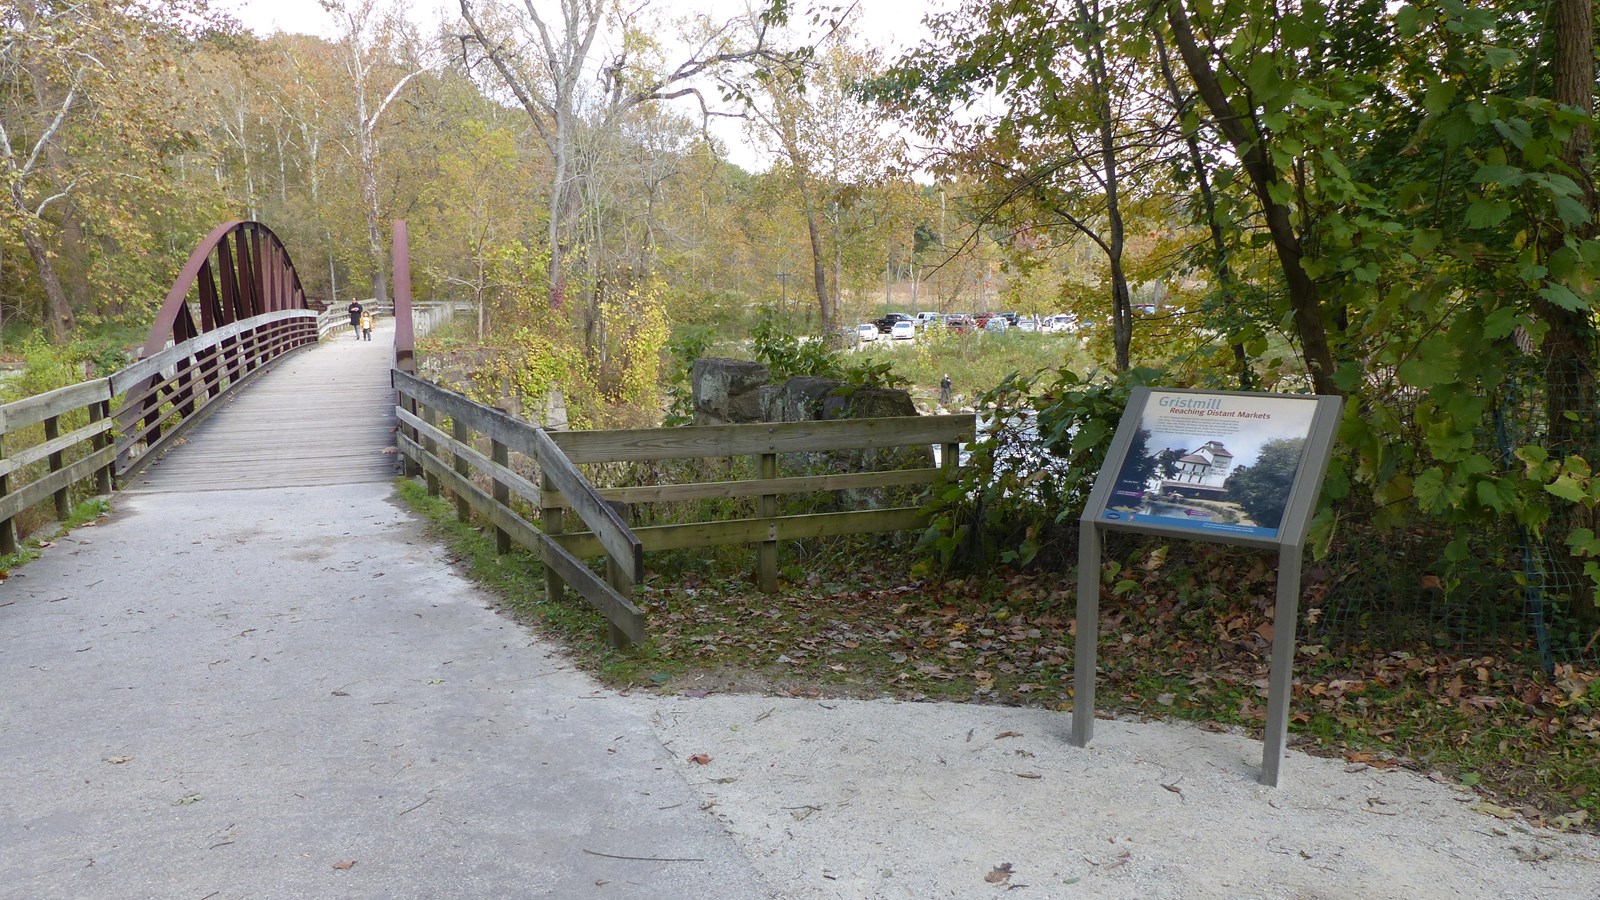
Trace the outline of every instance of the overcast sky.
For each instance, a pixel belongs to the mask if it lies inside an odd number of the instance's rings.
[[[924,15],[953,7],[955,0],[860,0],[857,33],[867,41],[892,55],[918,42],[926,33],[921,24]],[[279,31],[314,34],[330,37],[334,34],[332,19],[316,0],[219,0],[219,5],[248,28],[264,35]],[[771,163],[762,149],[744,134],[740,123],[718,119],[712,121],[712,131],[727,144],[728,159],[750,171],[764,170]],[[657,0],[652,8],[669,17],[704,11],[719,18],[735,15],[745,4],[744,0]],[[407,5],[409,14],[416,23],[429,26],[445,18],[455,19],[459,14],[459,3],[424,0]],[[813,3],[803,1],[796,5],[796,22],[803,22],[812,5],[839,6],[846,0],[817,0]]]

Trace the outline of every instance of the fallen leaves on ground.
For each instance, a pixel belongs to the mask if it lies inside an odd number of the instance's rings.
[[[1012,863],[1006,862],[995,867],[991,872],[986,875],[984,879],[987,883],[994,884],[1002,884],[1008,882],[1014,873]]]
[[[635,594],[650,623],[651,668],[635,674],[633,683],[708,688],[743,685],[797,697],[849,696],[1004,703],[1071,710],[1076,573],[999,570],[981,577],[911,579],[897,585],[873,574],[893,567],[855,557],[848,570],[816,565],[773,595],[760,594],[745,577],[718,579],[705,569],[647,580]],[[1332,645],[1302,624],[1290,716],[1297,747],[1345,758],[1354,767],[1444,770],[1455,785],[1471,772],[1490,794],[1537,806],[1549,818],[1583,808],[1600,812],[1600,773],[1580,763],[1600,750],[1600,674],[1562,665],[1548,679],[1510,643],[1498,653],[1459,654],[1421,641],[1403,646]],[[1262,554],[1190,544],[1182,553],[1134,555],[1128,562],[1106,559],[1099,644],[1100,708],[1261,729],[1265,722],[1270,646],[1275,630],[1275,568]],[[1320,621],[1325,574],[1307,580],[1305,619]],[[1118,597],[1109,588],[1125,581],[1133,585]]]
[[[699,765],[707,765],[713,760],[710,756],[704,753],[694,753],[687,758],[689,762]]]
[[[346,860],[333,863],[332,868],[336,870],[351,870],[356,864],[356,860]]]

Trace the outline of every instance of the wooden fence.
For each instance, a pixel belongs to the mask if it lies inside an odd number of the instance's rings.
[[[785,495],[932,484],[941,474],[933,467],[778,477],[780,454],[812,454],[941,446],[944,468],[953,469],[959,457],[959,444],[973,440],[975,417],[967,414],[583,432],[555,432],[552,437],[571,462],[580,464],[674,459],[752,457],[759,476],[747,479],[600,489],[600,497],[618,504],[755,497],[755,517],[641,527],[634,530],[646,551],[756,543],[760,586],[767,592],[776,591],[779,541],[850,534],[921,530],[929,523],[922,505],[779,516],[779,498]],[[566,533],[557,539],[577,556],[592,555],[597,537],[589,533]],[[548,492],[541,497],[541,507],[560,510],[561,498]]]
[[[396,439],[401,452],[424,471],[430,492],[437,495],[443,483],[456,498],[458,516],[466,522],[474,509],[494,526],[498,551],[507,553],[514,542],[534,552],[546,565],[548,596],[558,599],[569,584],[608,619],[611,644],[618,646],[644,639],[644,616],[630,599],[633,586],[643,577],[642,546],[630,529],[568,460],[544,430],[394,368],[391,375],[399,400],[396,413],[403,427]],[[513,495],[536,506],[546,491],[560,494],[595,536],[594,554],[607,556],[607,576],[603,579],[549,535],[520,516],[510,505]],[[510,454],[514,450],[537,464],[543,485],[535,486],[510,467]],[[487,458],[475,448],[474,434],[489,438],[491,451]],[[472,481],[474,472],[485,476],[493,486],[487,492]],[[438,427],[442,416],[451,419],[449,433]]]
[[[643,551],[755,543],[762,589],[777,590],[778,542],[810,537],[922,529],[929,519],[921,506],[779,516],[778,499],[788,494],[932,484],[942,475],[938,467],[778,477],[778,455],[942,445],[945,470],[957,466],[959,444],[973,439],[975,418],[964,415],[582,432],[550,432],[395,369],[392,376],[399,400],[400,450],[426,476],[431,494],[446,486],[456,498],[458,517],[467,522],[473,510],[494,525],[499,552],[508,552],[513,542],[533,550],[546,564],[547,592],[554,599],[569,584],[606,616],[614,645],[643,639],[644,617],[630,599],[633,586],[643,577]],[[759,478],[597,489],[578,470],[576,464],[753,456]],[[739,497],[755,498],[755,517],[632,528],[625,521],[629,504]],[[537,465],[541,484],[536,485],[512,469],[510,452],[522,453]],[[539,510],[537,527],[512,508],[513,497]],[[603,556],[608,562],[604,580],[580,561]],[[564,514],[571,510],[588,530],[567,532]],[[487,457],[477,447],[478,436],[489,440]]]
[[[166,349],[113,374],[0,406],[0,554],[17,552],[16,515],[53,496],[58,520],[68,517],[72,488],[93,478],[96,493],[110,493],[114,477],[126,477],[206,413],[209,406],[277,358],[295,348],[316,341],[316,313],[305,310],[282,310],[235,322]],[[32,427],[43,423],[42,436]]]

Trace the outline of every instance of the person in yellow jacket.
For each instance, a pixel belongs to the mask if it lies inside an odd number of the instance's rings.
[[[373,321],[373,314],[369,311],[363,310],[360,316],[360,327],[362,340],[371,341],[372,337]]]

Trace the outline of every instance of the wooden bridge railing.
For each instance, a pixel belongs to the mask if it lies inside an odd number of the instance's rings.
[[[175,440],[186,424],[203,416],[209,406],[283,354],[316,340],[315,312],[299,309],[268,313],[228,324],[166,349],[108,376],[0,405],[0,554],[17,551],[16,516],[26,509],[53,496],[58,520],[69,516],[71,490],[93,478],[96,493],[110,493],[114,479],[133,475],[154,454]]]

